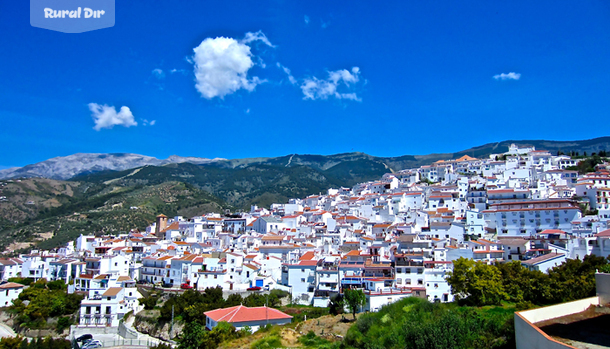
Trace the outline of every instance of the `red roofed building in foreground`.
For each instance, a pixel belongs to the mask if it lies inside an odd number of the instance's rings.
[[[219,322],[223,321],[227,322],[236,327],[236,330],[249,326],[253,332],[258,330],[258,328],[267,324],[280,325],[291,323],[293,317],[276,309],[265,307],[248,307],[241,305],[228,308],[223,308],[210,311],[203,313],[206,317],[206,328],[209,330],[213,329]]]

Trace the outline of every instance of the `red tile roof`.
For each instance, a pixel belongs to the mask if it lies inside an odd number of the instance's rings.
[[[610,237],[610,229],[609,229],[602,231],[594,235],[594,237]]]
[[[230,323],[245,322],[264,321],[268,319],[270,320],[283,319],[290,319],[293,317],[275,309],[266,307],[255,307],[251,308],[242,305],[233,307],[218,309],[206,312],[203,314],[216,322],[225,321]]]

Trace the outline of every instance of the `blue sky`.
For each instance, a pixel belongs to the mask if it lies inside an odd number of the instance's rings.
[[[0,168],[23,165],[80,152],[129,152],[164,158],[171,155],[234,158],[287,155],[292,153],[325,154],[359,151],[380,157],[457,151],[486,143],[511,139],[577,140],[609,135],[610,57],[610,1],[389,1],[385,2],[293,1],[116,1],[115,27],[78,34],[66,34],[29,26],[29,1],[2,1],[0,9]]]

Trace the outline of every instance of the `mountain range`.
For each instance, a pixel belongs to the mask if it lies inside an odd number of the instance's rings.
[[[601,137],[596,139],[573,141],[522,140],[509,140],[496,143],[490,143],[454,153],[449,153],[422,155],[407,155],[396,157],[378,157],[360,153],[350,153],[330,155],[304,155],[294,154],[285,156],[269,158],[265,157],[257,158],[231,159],[217,158],[213,159],[194,157],[183,157],[174,155],[164,160],[144,155],[125,153],[98,154],[94,153],[79,153],[63,157],[56,157],[48,160],[18,168],[5,169],[0,171],[0,179],[21,178],[30,178],[37,177],[63,180],[94,173],[109,171],[122,171],[147,166],[162,166],[173,164],[188,163],[207,167],[228,168],[244,168],[255,165],[264,165],[289,167],[304,166],[319,170],[325,171],[337,166],[346,167],[355,162],[367,161],[384,166],[388,172],[430,164],[438,160],[456,159],[464,155],[476,157],[486,157],[490,155],[506,152],[510,144],[516,144],[522,146],[534,146],[538,149],[548,150],[554,153],[561,151],[565,153],[572,151],[583,153],[610,149],[610,137]]]

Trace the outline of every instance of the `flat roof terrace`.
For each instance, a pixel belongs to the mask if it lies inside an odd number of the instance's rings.
[[[584,311],[564,316],[535,323],[538,328],[556,340],[580,349],[589,348],[610,348],[610,331],[608,331],[610,323],[610,308],[592,305]]]

